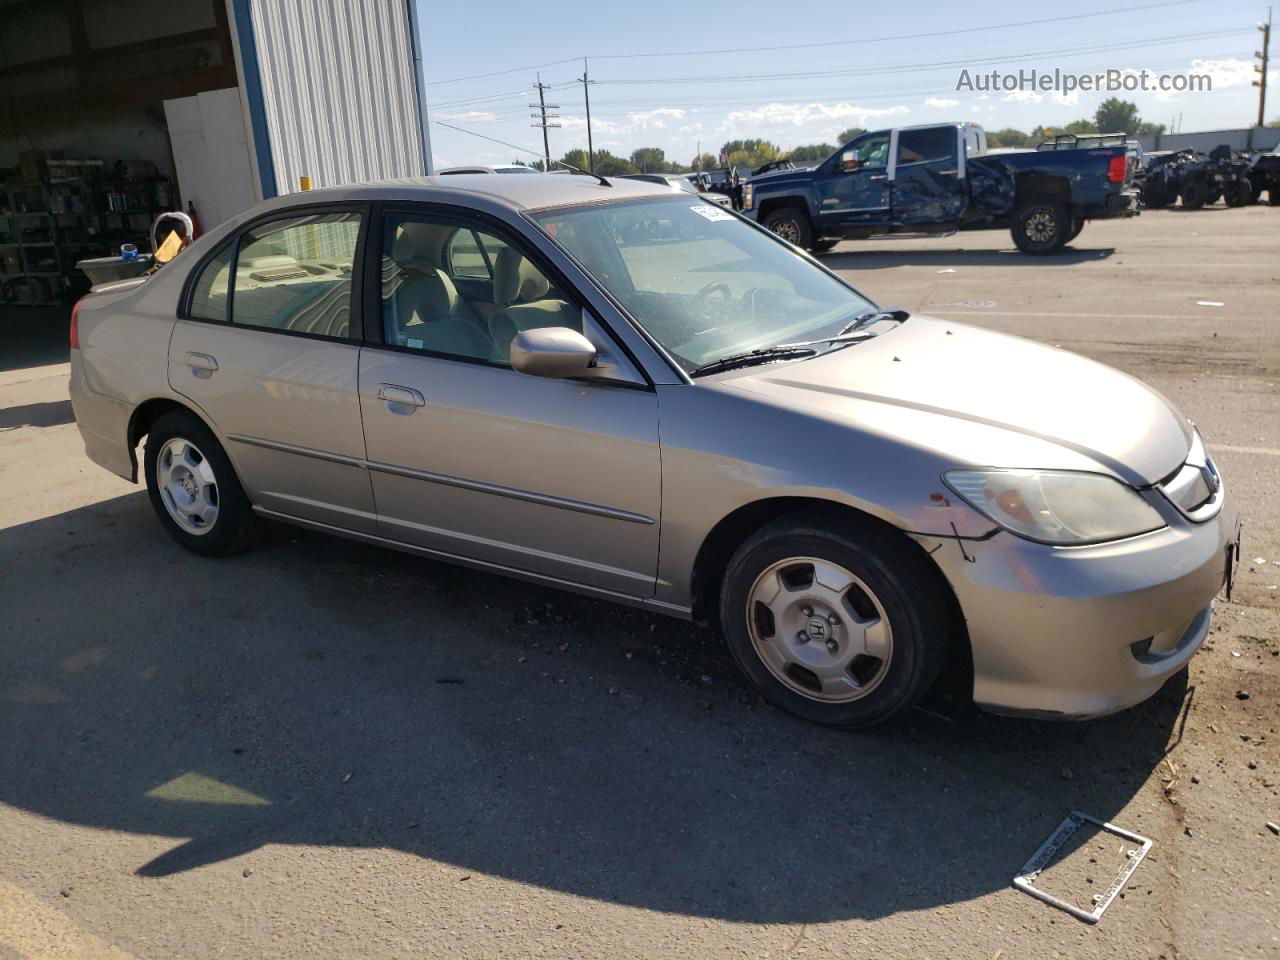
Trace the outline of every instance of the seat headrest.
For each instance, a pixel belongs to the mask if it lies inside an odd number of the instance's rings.
[[[537,300],[545,296],[550,288],[550,284],[542,273],[516,249],[508,246],[503,248],[498,254],[494,269],[494,301],[497,306],[504,307],[519,303]]]
[[[429,269],[419,272],[413,272],[397,293],[402,324],[415,318],[423,322],[430,322],[451,317],[459,310],[459,295],[452,281],[441,270]]]
[[[429,260],[432,248],[431,244],[432,234],[431,225],[424,223],[406,222],[400,225],[392,247],[392,255],[395,260],[401,263],[417,260]]]

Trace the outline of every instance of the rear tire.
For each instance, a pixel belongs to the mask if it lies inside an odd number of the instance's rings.
[[[783,207],[773,211],[765,217],[762,225],[794,246],[807,250],[813,245],[812,229],[807,214],[795,207]]]
[[[1202,208],[1207,201],[1208,191],[1206,187],[1202,182],[1193,180],[1184,186],[1181,195],[1181,202],[1184,209],[1195,210]]]
[[[720,623],[734,659],[756,688],[776,705],[807,720],[850,729],[881,722],[911,707],[930,688],[945,661],[953,628],[951,610],[941,577],[922,551],[896,531],[871,522],[833,522],[830,516],[821,513],[780,518],[752,535],[733,553],[721,588]]]
[[[1046,255],[1058,252],[1068,241],[1072,227],[1072,218],[1065,204],[1052,199],[1031,199],[1020,204],[1014,212],[1010,228],[1013,239],[1019,250],[1029,255]]]
[[[150,500],[163,527],[179,544],[196,553],[208,556],[225,556],[241,550],[251,542],[257,530],[257,519],[229,460],[215,436],[199,418],[186,410],[174,410],[160,417],[148,432],[144,461],[144,469]]]
[[[1225,202],[1228,207],[1238,207],[1250,205],[1254,202],[1252,183],[1246,179],[1240,179],[1228,185],[1224,195]]]
[[[1086,222],[1083,218],[1075,218],[1073,221],[1073,226],[1068,239],[1068,243],[1072,241],[1081,233]]]
[[[825,239],[813,241],[811,245],[812,252],[816,254],[821,254],[829,252],[838,244],[839,240]]]

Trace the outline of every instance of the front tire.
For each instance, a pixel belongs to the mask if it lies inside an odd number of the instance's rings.
[[[780,519],[759,530],[737,549],[727,568],[721,588],[720,623],[735,661],[760,692],[777,705],[807,720],[852,729],[881,722],[912,706],[931,686],[946,658],[952,620],[943,582],[922,551],[899,533],[873,523],[835,523],[821,514]]]
[[[1046,255],[1058,252],[1069,239],[1072,227],[1072,218],[1065,204],[1051,199],[1033,199],[1023,203],[1015,210],[1010,228],[1013,239],[1019,250],[1029,255]]]
[[[160,417],[148,432],[144,461],[144,469],[150,500],[162,525],[179,544],[196,553],[208,556],[222,556],[236,552],[250,543],[256,530],[256,517],[225,452],[212,432],[196,416],[185,410],[175,410]]]
[[[831,239],[814,240],[811,245],[812,252],[816,254],[823,254],[829,252],[838,244],[839,240]]]
[[[762,224],[767,229],[793,245],[806,250],[812,246],[813,240],[812,228],[806,213],[795,207],[783,207],[775,210],[766,216]]]

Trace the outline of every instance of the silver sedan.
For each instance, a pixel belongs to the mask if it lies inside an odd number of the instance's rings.
[[[136,447],[146,437],[143,475],[161,525],[184,547],[204,555],[234,554],[266,517],[717,625],[745,676],[777,704],[814,721],[851,727],[882,721],[916,702],[946,666],[971,671],[974,701],[991,710],[1073,718],[1108,713],[1149,698],[1201,646],[1238,542],[1236,514],[1201,436],[1163,397],[1135,380],[1072,354],[974,328],[879,307],[805,254],[724,208],[652,184],[581,177],[452,176],[310,192],[271,200],[212,231],[156,275],[97,288],[77,305],[72,326],[72,402],[90,459],[136,481]]]

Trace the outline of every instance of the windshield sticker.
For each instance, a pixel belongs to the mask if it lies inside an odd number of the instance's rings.
[[[733,214],[719,206],[713,205],[702,204],[693,206],[689,209],[710,221],[714,221],[730,220],[734,219]]]

